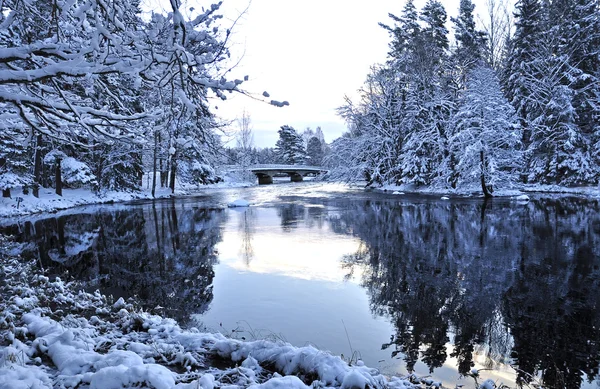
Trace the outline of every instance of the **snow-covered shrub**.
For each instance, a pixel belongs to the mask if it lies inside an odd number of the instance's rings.
[[[24,187],[31,184],[32,180],[30,175],[26,175],[22,176],[16,174],[12,172],[4,172],[0,174],[0,190],[4,190],[19,187]]]
[[[143,171],[142,154],[140,146],[127,143],[115,143],[111,144],[103,145],[94,150],[94,158],[90,163],[98,178],[99,188],[104,190],[133,191],[139,190],[141,186],[141,179]]]
[[[190,164],[191,165],[188,172],[192,183],[205,185],[215,183],[222,181],[222,178],[216,174],[215,170],[209,165],[195,161]]]
[[[88,165],[72,157],[68,157],[64,152],[55,149],[49,152],[44,158],[44,163],[53,169],[57,163],[60,163],[61,177],[63,185],[73,188],[88,187],[96,188],[97,184],[97,179]],[[54,178],[51,174],[50,177]]]
[[[95,176],[88,165],[71,157],[67,157],[61,161],[61,165],[63,182],[68,186],[73,188],[86,187],[94,187],[98,184]]]

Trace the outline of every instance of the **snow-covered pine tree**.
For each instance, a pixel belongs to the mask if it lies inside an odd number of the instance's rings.
[[[521,135],[516,114],[513,108],[503,95],[498,78],[494,70],[486,66],[478,66],[468,75],[467,88],[462,98],[458,111],[453,119],[454,134],[451,140],[452,153],[457,157],[456,169],[458,187],[469,188],[481,188],[485,197],[490,197],[494,187],[499,185],[509,186],[518,180],[517,171],[521,165],[520,152],[520,145]]]
[[[594,182],[596,174],[591,162],[588,139],[581,132],[576,122],[577,114],[573,104],[574,94],[571,80],[576,80],[579,71],[569,64],[569,59],[566,55],[558,56],[552,52],[553,43],[549,42],[544,49],[539,50],[535,59],[529,63],[530,73],[525,73],[526,80],[531,87],[531,93],[526,101],[528,114],[527,119],[530,134],[526,157],[527,157],[526,172],[528,176],[528,181],[546,184],[579,185]],[[551,40],[556,37],[548,35],[546,39]]]
[[[410,86],[407,90],[405,103],[406,107],[404,121],[407,130],[402,147],[401,162],[402,182],[420,185],[430,185],[438,181],[448,168],[443,163],[448,157],[448,123],[454,108],[454,103],[447,78],[448,54],[448,31],[445,26],[446,20],[446,12],[440,1],[428,0],[420,15],[423,25],[416,42],[409,69]]]
[[[486,34],[476,29],[476,25],[473,13],[475,6],[471,0],[460,0],[459,14],[457,18],[451,18],[454,25],[455,33],[456,47],[452,55],[454,63],[458,68],[460,87],[465,87],[467,74],[474,68],[480,64],[484,57],[484,53],[486,42]]]
[[[321,142],[318,137],[314,136],[308,141],[308,145],[306,151],[308,159],[308,164],[315,166],[320,166],[322,163],[324,155],[324,148]]]
[[[284,125],[278,130],[279,138],[276,143],[275,150],[279,160],[281,163],[295,165],[304,163],[306,156],[306,152],[304,146],[304,142],[302,138],[292,126]]]
[[[572,92],[572,105],[575,112],[574,119],[586,150],[580,150],[584,153],[590,153],[596,156],[594,162],[588,162],[596,167],[600,161],[599,144],[600,126],[599,121],[600,113],[600,12],[598,0],[553,0],[548,7],[550,36],[555,37],[553,51],[556,56],[566,58],[572,70],[563,80],[563,85],[567,85]],[[596,183],[597,177],[590,177],[589,183]],[[595,168],[598,176],[600,170]]]
[[[31,150],[26,149],[26,135],[21,131],[17,131],[18,125],[14,123],[15,127],[9,127],[12,122],[4,122],[0,131],[0,189],[3,197],[11,197],[11,189],[19,187],[26,187],[32,185],[32,178],[29,169],[29,158]]]
[[[531,62],[536,57],[543,31],[544,21],[540,0],[517,0],[515,7],[515,32],[508,45],[508,54],[503,74],[503,79],[505,94],[519,115],[523,132],[523,142],[525,146],[529,146],[531,133],[530,128],[531,124],[527,119],[529,115],[527,103],[532,93],[531,74]]]

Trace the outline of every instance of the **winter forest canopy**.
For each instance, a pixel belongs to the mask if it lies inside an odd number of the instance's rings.
[[[510,25],[498,14],[497,1],[488,1],[491,21],[478,31],[472,0],[461,0],[458,17],[452,18],[453,38],[447,28],[447,13],[440,1],[428,0],[421,10],[417,10],[412,0],[408,0],[400,16],[390,14],[393,24],[381,26],[388,30],[391,38],[387,63],[372,68],[358,101],[349,101],[338,111],[348,122],[349,132],[333,142],[328,160],[334,177],[346,179],[362,176],[370,183],[410,184],[443,188],[480,188],[487,196],[498,186],[507,187],[518,183],[574,185],[597,184],[600,171],[598,167],[600,146],[599,117],[600,84],[599,77],[600,20],[597,0],[517,0],[514,12],[514,25]]]
[[[449,20],[441,0],[427,0],[419,11],[412,0],[407,0],[400,16],[390,14],[391,23],[382,25],[390,35],[388,59],[384,64],[374,65],[357,100],[348,99],[338,112],[348,123],[348,132],[327,146],[321,129],[300,131],[283,124],[276,147],[259,150],[253,147],[249,115],[243,114],[236,148],[225,147],[221,135],[226,124],[211,111],[210,99],[226,99],[229,93],[248,94],[240,87],[244,80],[228,80],[230,29],[222,25],[219,4],[184,12],[181,0],[170,0],[168,14],[143,15],[140,1],[110,0],[60,1],[3,1],[0,17],[0,116],[0,188],[7,197],[11,189],[21,187],[37,195],[40,187],[88,187],[95,190],[140,190],[144,173],[158,172],[156,185],[175,188],[175,181],[202,185],[220,180],[215,168],[225,164],[284,163],[328,166],[331,180],[366,180],[370,184],[407,184],[445,189],[478,189],[490,196],[494,189],[523,184],[596,185],[600,176],[599,73],[600,22],[598,0],[517,0],[513,13],[501,12],[507,4],[500,0],[486,0],[489,21],[477,24],[473,0],[461,0],[457,18]],[[289,103],[270,100],[270,104],[283,108]]]
[[[231,31],[220,24],[219,3],[200,10],[186,10],[187,18],[180,13],[181,0],[170,0],[170,14],[153,13],[148,17],[142,17],[140,1],[120,0],[48,1],[7,1],[1,2],[0,27],[0,104],[1,108],[0,157],[0,187],[7,197],[15,187],[31,188],[37,197],[40,187],[54,187],[59,195],[63,184],[73,187],[87,186],[96,189],[131,190],[140,189],[143,171],[160,171],[161,185],[174,189],[176,179],[206,184],[216,179],[213,168],[217,162],[222,145],[218,132],[221,125],[209,108],[209,98],[226,99],[229,92],[247,93],[240,88],[243,81],[226,79],[229,54],[227,43]],[[288,104],[271,101],[276,107]]]

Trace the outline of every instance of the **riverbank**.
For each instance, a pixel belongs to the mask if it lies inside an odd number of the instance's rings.
[[[566,187],[555,185],[522,185],[517,187],[509,189],[499,189],[494,191],[493,196],[502,198],[525,199],[526,194],[537,193],[550,194],[573,195],[592,197],[600,197],[600,187]],[[417,194],[438,195],[444,197],[455,196],[463,198],[466,197],[484,197],[479,189],[463,190],[459,189],[453,190],[430,187],[416,187],[412,185],[384,185],[372,188],[377,191],[388,192],[399,195],[406,194]]]
[[[338,357],[309,346],[297,348],[282,342],[258,341],[247,342],[231,339],[219,334],[203,333],[195,329],[183,329],[173,320],[141,311],[134,301],[114,301],[98,292],[92,294],[79,291],[76,285],[59,279],[51,280],[39,272],[34,264],[10,256],[16,244],[2,239],[0,253],[0,353],[0,389],[83,388],[114,389],[138,387],[161,389],[256,388],[270,389],[281,388],[374,388],[408,389],[437,387],[431,380],[414,377],[384,377],[378,370],[369,368],[360,362],[350,365]]]
[[[0,198],[0,217],[14,217],[46,212],[51,213],[84,205],[117,203],[145,199],[177,197],[199,194],[208,189],[249,187],[256,184],[245,181],[225,181],[220,183],[201,186],[178,186],[173,194],[169,188],[157,188],[154,198],[149,188],[145,188],[139,191],[131,191],[127,192],[115,191],[95,192],[89,189],[63,189],[63,195],[59,197],[52,188],[41,188],[39,198],[34,197],[31,193],[25,195],[20,188],[16,188],[10,198]]]

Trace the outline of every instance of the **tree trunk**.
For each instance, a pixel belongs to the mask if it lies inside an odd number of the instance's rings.
[[[160,178],[160,184],[161,188],[167,186],[167,172],[164,165],[164,160],[161,155],[159,160]],[[158,132],[158,144],[161,144],[162,141],[160,132]]]
[[[177,166],[176,157],[177,157],[176,153],[172,155],[171,160],[171,164],[170,181],[169,186],[171,190],[173,194],[175,190],[175,183]]]
[[[33,193],[34,197],[39,198],[39,189],[41,185],[42,165],[42,155],[41,157],[42,149],[42,145],[43,139],[41,134],[37,134],[36,145],[34,160],[34,176]]]
[[[62,188],[61,167],[61,159],[57,158],[55,164],[55,182],[56,194],[60,196],[62,196]]]
[[[484,152],[482,149],[480,152],[481,172],[481,184],[483,193],[485,198],[491,198],[492,196],[486,184],[485,175],[485,161]]]
[[[152,189],[151,193],[153,198],[155,197],[156,179],[157,161],[157,157],[158,137],[158,132],[155,132],[154,137],[155,142],[153,156],[153,172],[152,185]]]
[[[10,198],[11,196],[10,192],[10,188],[7,188],[2,190],[2,197],[6,198]],[[6,163],[6,159],[4,158],[0,158],[0,167],[4,167],[4,166]]]

